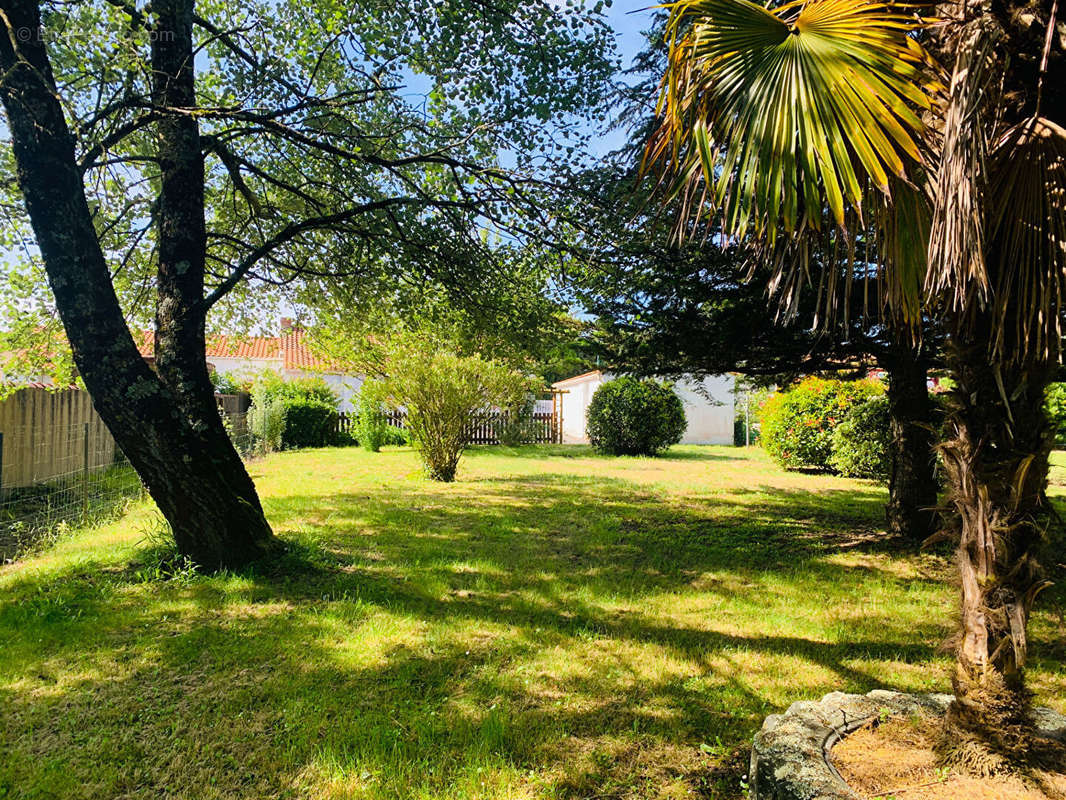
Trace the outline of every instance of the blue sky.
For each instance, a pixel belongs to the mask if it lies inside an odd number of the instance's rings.
[[[622,59],[623,70],[629,68],[634,57],[645,45],[645,39],[642,32],[651,26],[652,15],[651,4],[646,0],[614,0],[613,4],[607,12],[607,18],[615,32],[618,51]],[[616,149],[623,144],[624,132],[616,130],[601,134],[594,143],[594,149],[602,153]]]
[[[643,46],[644,42],[641,32],[649,26],[652,15],[651,6],[646,0],[616,0],[606,14],[609,21],[616,33],[619,51],[623,57],[623,66],[629,66],[629,61]]]

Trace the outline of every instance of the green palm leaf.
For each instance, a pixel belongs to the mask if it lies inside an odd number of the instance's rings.
[[[699,214],[706,202],[720,210],[725,232],[740,235],[750,231],[773,241],[778,231],[793,232],[804,226],[817,226],[825,208],[842,227],[849,206],[860,221],[865,189],[870,186],[886,196],[922,159],[919,141],[924,128],[920,115],[940,88],[928,69],[928,57],[908,34],[925,24],[884,4],[863,0],[811,0],[770,9],[746,0],[683,0],[671,4],[668,26],[669,65],[658,107],[663,123],[648,143],[644,169],[656,168],[670,177],[668,199],[681,198],[682,212]]]

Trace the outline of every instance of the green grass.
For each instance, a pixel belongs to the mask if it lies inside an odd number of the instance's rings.
[[[184,570],[163,578],[151,567],[153,514],[143,507],[114,524],[75,534],[30,559],[0,569],[0,798],[740,798],[749,741],[766,715],[832,690],[947,690],[948,660],[937,651],[953,620],[955,596],[947,557],[902,550],[880,534],[885,491],[871,483],[782,472],[758,450],[686,447],[660,459],[602,459],[579,447],[480,448],[467,455],[455,485],[428,484],[408,449],[306,451],[276,455],[251,466],[275,530],[295,547],[282,563],[254,573],[204,577]],[[1066,712],[1066,640],[1060,615],[1043,610],[1033,623],[1032,681],[1040,701]]]

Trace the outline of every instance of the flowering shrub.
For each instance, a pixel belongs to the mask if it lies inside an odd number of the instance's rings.
[[[760,414],[761,425],[760,442],[775,461],[789,469],[808,468],[830,470],[834,429],[840,424],[853,406],[884,393],[884,386],[876,380],[845,381],[812,377],[808,377],[786,390],[773,395],[762,407]]]
[[[891,436],[888,398],[879,394],[855,405],[848,411],[843,420],[833,431],[830,465],[836,472],[849,477],[888,480],[891,462],[890,448]]]

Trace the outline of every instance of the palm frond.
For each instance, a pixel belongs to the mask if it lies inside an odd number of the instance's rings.
[[[669,64],[658,105],[662,123],[647,145],[644,166],[669,176],[667,200],[679,200],[682,219],[692,222],[710,207],[721,213],[723,232],[739,235],[751,232],[772,243],[780,230],[790,234],[804,227],[820,227],[824,209],[842,227],[849,207],[861,224],[864,194],[868,185],[888,196],[894,181],[907,181],[908,169],[921,162],[922,111],[929,109],[939,85],[929,71],[927,54],[909,34],[926,24],[920,18],[902,13],[897,6],[865,0],[811,0],[770,8],[745,0],[682,0],[671,4],[667,33]]]
[[[984,119],[993,67],[995,63],[994,46],[999,37],[998,28],[987,15],[981,15],[966,25],[959,37],[947,104],[944,113],[940,158],[934,182],[934,220],[928,242],[927,292],[931,296],[945,297],[948,307],[957,311],[972,303],[984,303],[990,287],[985,261],[985,242],[983,200],[987,179],[985,163],[988,145]]]
[[[1061,322],[1066,284],[1066,130],[1045,118],[1033,117],[1009,129],[990,149],[984,219],[988,243],[987,252],[995,335],[992,356],[1004,360],[1044,359],[1058,353],[1062,335]]]
[[[890,201],[886,196],[872,198],[877,243],[876,252],[879,270],[882,277],[882,296],[886,306],[897,321],[903,324],[896,327],[917,333],[922,315],[924,286],[926,282],[928,267],[926,252],[932,225],[932,209],[927,194],[912,183],[897,182]]]

